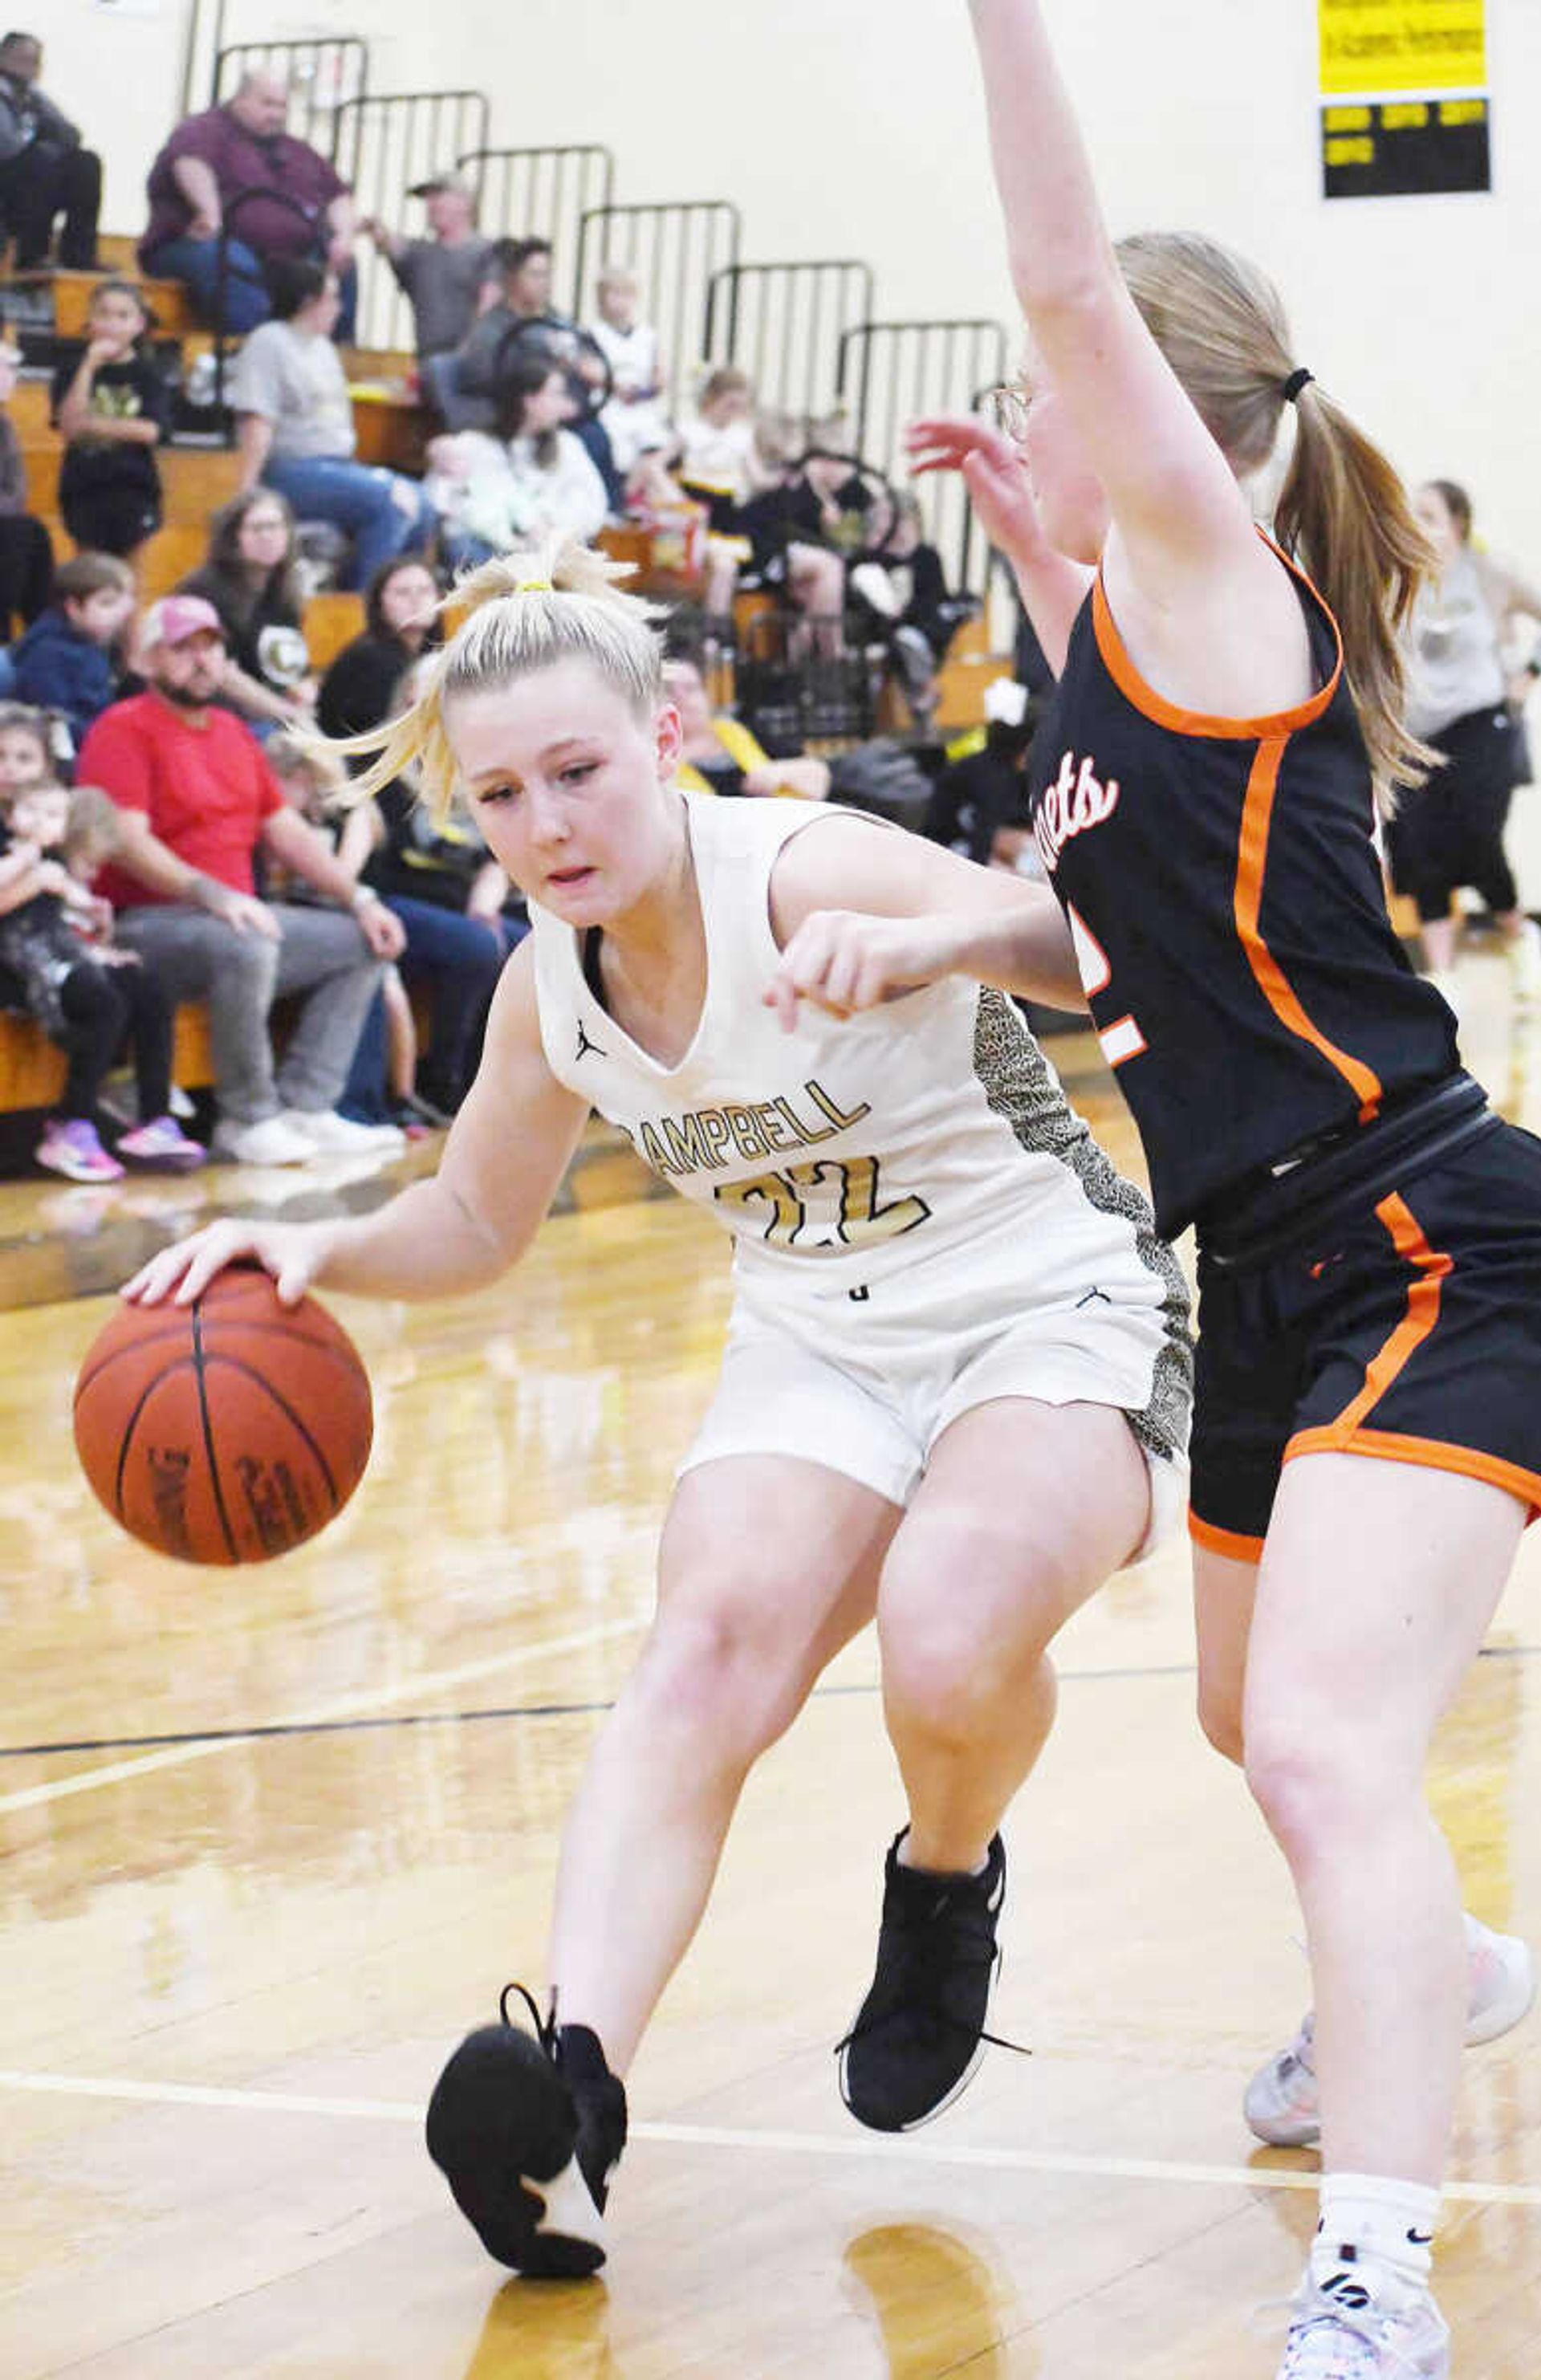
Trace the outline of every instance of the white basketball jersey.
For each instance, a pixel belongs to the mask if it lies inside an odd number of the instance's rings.
[[[734,1236],[739,1293],[789,1323],[835,1329],[844,1301],[938,1309],[951,1265],[978,1281],[994,1250],[1011,1280],[1029,1270],[1062,1274],[1067,1242],[1084,1250],[1089,1283],[1115,1242],[1158,1307],[1183,1298],[1180,1275],[1139,1192],[1116,1173],[1067,1103],[1055,1075],[1007,998],[953,978],[845,1020],[804,1005],[790,1035],[762,999],[780,960],[768,905],[772,868],[786,841],[834,814],[818,803],[688,798],[687,815],[707,945],[707,990],[695,1038],[676,1066],[663,1066],[632,1041],[596,998],[586,978],[580,935],[530,903],[542,1046],[553,1074],[625,1133],[644,1160],[678,1192],[710,1210]]]

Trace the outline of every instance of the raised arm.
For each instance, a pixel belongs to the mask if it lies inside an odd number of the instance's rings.
[[[1250,558],[1256,544],[1248,506],[1230,468],[1159,350],[1128,293],[1106,230],[1085,146],[1049,41],[1038,0],[970,0],[987,100],[994,172],[1002,204],[1013,285],[1051,385],[1072,411],[1076,434],[1109,496],[1116,529],[1127,543],[1136,577],[1153,563],[1163,579],[1174,569],[1213,572],[1218,548]]]
[[[783,958],[764,997],[788,1031],[795,1028],[800,999],[840,1014],[875,1006],[907,990],[955,975],[1069,1011],[1086,1007],[1070,931],[1051,892],[1000,870],[982,868],[922,838],[884,829],[872,821],[833,815],[793,838],[780,856],[771,880],[771,918]]]
[[[312,1285],[372,1297],[423,1300],[460,1294],[491,1285],[523,1255],[546,1215],[581,1135],[588,1107],[551,1075],[540,1042],[531,953],[527,942],[504,968],[492,1006],[479,1075],[453,1126],[437,1176],[410,1185],[383,1207],[362,1218],[306,1223],[229,1220],[214,1224],[161,1252],[127,1284],[124,1296],[140,1303],[190,1302],[214,1274],[231,1262],[253,1257],[273,1276],[284,1302],[294,1303]]]

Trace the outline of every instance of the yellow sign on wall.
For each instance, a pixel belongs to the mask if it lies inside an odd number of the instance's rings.
[[[1321,89],[1324,95],[1486,90],[1486,0],[1318,0]]]

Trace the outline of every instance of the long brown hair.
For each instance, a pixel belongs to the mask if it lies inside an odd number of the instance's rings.
[[[1294,449],[1275,506],[1274,534],[1316,583],[1340,624],[1348,682],[1358,707],[1377,805],[1384,815],[1394,807],[1395,788],[1421,783],[1436,759],[1406,728],[1402,632],[1422,579],[1436,567],[1433,552],[1391,463],[1312,378],[1297,388]],[[1146,234],[1122,240],[1116,250],[1126,285],[1157,344],[1232,468],[1242,477],[1261,469],[1274,451],[1296,362],[1281,300],[1268,278],[1240,256],[1195,234]]]

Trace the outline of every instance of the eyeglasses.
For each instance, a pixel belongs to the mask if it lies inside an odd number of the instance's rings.
[[[1033,393],[1019,382],[999,384],[986,391],[979,403],[978,409],[992,427],[1014,443],[1022,444],[1026,439]]]

